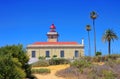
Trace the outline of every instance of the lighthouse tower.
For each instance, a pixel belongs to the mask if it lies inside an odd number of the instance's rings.
[[[53,23],[50,27],[50,31],[47,33],[48,41],[49,42],[58,42],[58,38],[59,34],[56,32],[56,28],[54,24]]]

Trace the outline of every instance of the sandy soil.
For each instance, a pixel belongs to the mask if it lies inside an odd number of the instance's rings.
[[[66,78],[58,77],[54,74],[58,71],[66,68],[70,66],[68,65],[53,65],[55,66],[43,67],[34,67],[34,69],[45,68],[47,68],[51,70],[51,73],[49,74],[44,75],[38,74],[33,74],[39,79],[64,79]]]

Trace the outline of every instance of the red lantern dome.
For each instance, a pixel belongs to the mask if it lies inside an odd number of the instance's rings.
[[[50,29],[56,29],[55,25],[53,23],[50,27]]]

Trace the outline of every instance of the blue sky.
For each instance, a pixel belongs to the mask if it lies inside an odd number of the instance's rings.
[[[103,43],[101,39],[103,34],[106,29],[110,28],[114,30],[120,38],[120,1],[118,0],[0,0],[0,46],[2,46],[21,43],[22,44],[23,44],[25,48],[27,44],[30,44],[39,41],[47,41],[46,33],[49,31],[49,28],[52,23],[54,23],[57,29],[57,32],[60,34],[59,41],[75,41],[79,43],[81,43],[81,39],[84,38],[85,44],[85,55],[88,55],[88,42],[87,38],[88,38],[85,28],[86,25],[89,24],[92,26],[92,21],[89,16],[91,11],[96,11],[99,15],[96,21],[97,49],[97,51],[102,51],[103,55],[108,54],[107,51],[107,43]],[[120,40],[116,41],[114,41],[114,44],[112,41],[112,53],[119,53],[120,55]],[[94,55],[93,31],[92,29],[90,33],[91,41],[91,45],[92,55]]]

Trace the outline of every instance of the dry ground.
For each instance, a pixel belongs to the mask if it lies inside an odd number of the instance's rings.
[[[64,64],[66,65],[56,65],[45,67],[34,67],[33,69],[46,68],[50,69],[52,71],[50,72],[52,73],[43,75],[39,74],[33,74],[39,79],[64,79],[66,78],[58,77],[54,74],[58,71],[66,68],[70,66],[67,64],[68,65]]]

